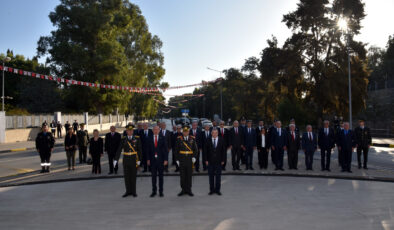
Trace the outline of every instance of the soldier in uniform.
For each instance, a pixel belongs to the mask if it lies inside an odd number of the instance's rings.
[[[173,133],[171,137],[172,139],[172,162],[174,166],[175,164],[176,169],[175,172],[179,172],[179,166],[180,165],[176,164],[176,157],[175,152],[176,144],[178,137],[182,136],[182,127],[179,123],[179,125],[175,126],[176,128],[174,129],[176,129]]]
[[[176,162],[180,169],[180,173],[181,185],[182,191],[177,195],[180,196],[187,194],[193,196],[191,189],[192,185],[192,177],[193,165],[196,161],[196,157],[198,152],[197,144],[193,135],[189,135],[189,127],[185,126],[182,131],[183,135],[178,137],[176,141],[175,152]]]
[[[49,131],[48,133],[48,128],[47,124],[43,124],[42,127],[42,132],[38,133],[38,134],[35,141],[36,143],[36,148],[38,153],[39,153],[41,161],[41,165],[42,169],[39,173],[49,172],[50,165],[51,165],[50,161],[51,153],[53,150],[55,140],[53,136]]]
[[[365,127],[365,121],[361,118],[359,121],[359,126],[355,128],[355,135],[357,150],[358,167],[360,170],[362,165],[361,160],[361,155],[363,155],[363,167],[364,169],[368,169],[367,167],[368,153],[371,143],[372,145],[372,140],[370,130],[368,127]]]
[[[122,138],[121,142],[116,153],[113,164],[115,166],[119,160],[121,154],[123,149],[123,161],[124,177],[126,192],[122,197],[126,197],[130,195],[137,197],[136,190],[136,182],[137,168],[140,164],[140,160],[142,156],[142,147],[140,137],[136,135],[133,135],[134,129],[134,125],[127,125],[126,128],[127,136]]]
[[[86,124],[82,123],[80,125],[80,129],[81,130],[77,131],[77,143],[79,151],[79,164],[86,163],[87,153],[87,148],[89,141],[88,131],[86,130],[84,130],[85,125]]]

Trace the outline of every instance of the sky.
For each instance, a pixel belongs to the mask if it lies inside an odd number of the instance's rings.
[[[147,21],[151,33],[159,36],[163,43],[162,51],[165,59],[164,67],[166,71],[163,81],[169,82],[171,86],[184,85],[196,83],[206,80],[212,80],[219,77],[219,73],[207,69],[207,67],[218,70],[224,70],[232,67],[241,68],[246,58],[257,55],[267,46],[265,41],[273,35],[277,37],[280,45],[291,35],[291,31],[281,22],[283,15],[296,9],[298,0],[161,0],[130,0],[140,7]],[[0,0],[0,29],[0,53],[5,53],[7,49],[13,50],[15,54],[21,54],[29,58],[33,57],[36,53],[36,48],[39,37],[49,35],[54,28],[48,18],[49,14],[60,1],[54,0]],[[394,34],[394,26],[389,22],[394,22],[394,0],[364,0],[367,16],[362,22],[361,35],[356,38],[373,46],[385,47],[389,36]],[[187,89],[167,91],[167,94],[181,94],[193,91],[192,87]]]

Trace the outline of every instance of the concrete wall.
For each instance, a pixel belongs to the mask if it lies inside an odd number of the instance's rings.
[[[35,140],[35,139],[37,135],[39,131],[40,133],[40,128],[26,128],[24,129],[7,129],[5,132],[5,143],[9,143],[25,141],[30,141]],[[100,131],[104,131],[109,130],[110,126],[114,125],[115,126],[120,129],[117,131],[121,132],[126,125],[126,121],[122,121],[120,122],[116,122],[100,124],[88,125],[86,128],[90,134],[92,133],[94,129],[98,129]],[[65,131],[63,128],[62,132],[64,137]]]

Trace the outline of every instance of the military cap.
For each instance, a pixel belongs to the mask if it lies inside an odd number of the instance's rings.
[[[134,125],[130,124],[126,126],[126,130],[134,130]]]
[[[183,132],[189,132],[189,128],[190,130],[189,126],[184,126],[182,129]]]

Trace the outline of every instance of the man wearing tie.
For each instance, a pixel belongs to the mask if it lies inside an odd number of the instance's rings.
[[[233,128],[230,129],[229,138],[229,148],[231,149],[231,153],[233,170],[240,170],[240,165],[241,152],[244,147],[243,144],[244,143],[243,130],[239,127],[239,123],[236,119],[233,123]]]
[[[335,142],[335,138],[334,131],[333,129],[329,127],[329,122],[328,120],[324,120],[324,124],[323,122],[324,127],[320,129],[318,136],[318,145],[320,149],[321,153],[321,171],[325,170],[330,171],[330,165],[331,151],[334,146]]]
[[[228,130],[224,127],[225,123],[225,122],[221,120],[219,123],[219,127],[218,132],[219,130],[219,136],[223,139],[224,145],[226,149],[226,160],[222,166],[222,170],[224,171],[226,170],[227,156],[227,151],[229,143],[228,142]]]
[[[201,138],[202,138],[201,134],[201,130],[198,127],[198,123],[197,121],[193,121],[192,125],[192,129],[190,131],[189,135],[192,135],[195,139],[197,144],[198,150],[197,156],[196,157],[196,161],[194,165],[196,173],[197,172],[199,172],[200,153],[202,148]],[[202,162],[203,166],[205,163],[203,160]]]
[[[339,126],[336,131],[335,138],[338,151],[338,163],[340,167],[342,167],[343,157],[342,150],[341,152],[340,145],[340,140],[339,142],[340,135],[343,131],[344,130],[344,126],[342,121],[340,121],[339,124]]]
[[[247,125],[245,136],[244,144],[245,148],[245,153],[246,165],[245,170],[251,169],[249,170],[254,170],[253,165],[253,153],[255,148],[256,150],[256,136],[255,129],[252,128],[252,121],[250,120],[248,120]]]
[[[172,156],[173,166],[174,164],[176,168],[175,172],[179,172],[179,166],[180,165],[176,164],[176,157],[175,152],[176,142],[179,136],[182,136],[182,127],[179,123],[176,127],[176,129],[172,135]]]
[[[172,145],[172,139],[171,141],[172,136],[170,131],[166,130],[166,124],[165,122],[161,122],[160,126],[161,130],[160,131],[160,135],[163,136],[164,139],[166,143],[167,148],[167,152],[169,153],[171,149]],[[166,172],[168,172],[168,165],[169,164],[165,165],[164,170]]]
[[[211,133],[211,138],[207,140],[206,144],[204,145],[207,155],[207,159],[206,164],[208,167],[209,178],[210,190],[209,195],[216,193],[219,195],[222,195],[220,191],[221,185],[221,178],[222,166],[226,160],[226,153],[227,149],[225,145],[224,141],[222,137],[218,136],[218,129],[213,129]]]
[[[157,175],[159,178],[159,196],[162,197],[164,196],[163,191],[163,175],[164,167],[168,165],[168,149],[166,141],[164,136],[160,135],[160,130],[158,126],[153,126],[153,133],[152,137],[148,140],[149,142],[149,148],[147,164],[151,167],[152,177],[152,193],[149,197],[154,197],[157,193]]]
[[[202,154],[203,170],[206,171],[207,169],[206,163],[206,159],[205,144],[207,140],[211,137],[210,128],[208,124],[205,124],[204,129],[201,133],[201,138],[200,136],[202,150]]]
[[[110,132],[106,134],[105,139],[105,152],[106,152],[108,156],[109,168],[109,173],[107,174],[113,174],[115,171],[115,174],[117,174],[118,168],[118,164],[114,165],[113,164],[114,158],[119,147],[121,140],[121,136],[116,130],[115,126],[111,126],[110,128]]]
[[[284,171],[283,167],[283,163],[284,151],[287,150],[287,140],[288,142],[287,132],[281,126],[281,121],[277,120],[279,121],[276,121],[276,127],[272,129],[271,140],[271,148],[273,152],[275,165],[275,170],[279,170]]]
[[[143,129],[140,134],[141,139],[142,143],[142,160],[141,162],[144,168],[143,172],[147,172],[148,167],[147,165],[147,161],[149,149],[149,139],[151,138],[152,134],[152,130],[148,129],[148,127],[149,127],[147,122],[146,122],[144,123],[143,124]]]
[[[267,169],[268,163],[268,149],[269,149],[267,141],[266,131],[263,127],[261,130],[260,128],[260,133],[258,133],[257,137],[257,141],[256,143],[258,151],[258,160],[260,168],[261,169]]]
[[[241,118],[241,123],[240,127],[244,135],[246,134],[246,126],[247,128],[246,122],[246,118],[244,117]],[[241,151],[241,164],[246,164],[246,159],[245,148],[242,148]]]
[[[342,172],[347,172],[352,173],[351,169],[352,153],[353,152],[356,145],[355,136],[352,130],[349,129],[349,125],[350,126],[348,122],[344,122],[344,128],[342,132],[340,132],[339,137],[339,144],[338,148],[341,152],[343,156],[342,157],[342,164],[341,162],[342,168]]]
[[[304,133],[302,139],[302,147],[305,154],[305,160],[306,170],[313,170],[313,155],[317,148],[317,140],[316,136],[312,131],[312,127],[311,125],[307,125],[306,130],[308,131]]]
[[[365,127],[365,121],[361,119],[359,121],[359,125],[355,130],[355,136],[357,147],[357,151],[358,167],[360,170],[362,165],[361,162],[361,155],[363,155],[363,167],[364,169],[368,169],[367,167],[368,153],[371,143],[372,145],[372,140],[370,130],[368,127]]]
[[[300,146],[300,137],[299,132],[296,131],[296,127],[295,124],[291,124],[289,125],[288,142],[287,149],[288,161],[289,169],[293,169],[298,170],[298,153]]]

